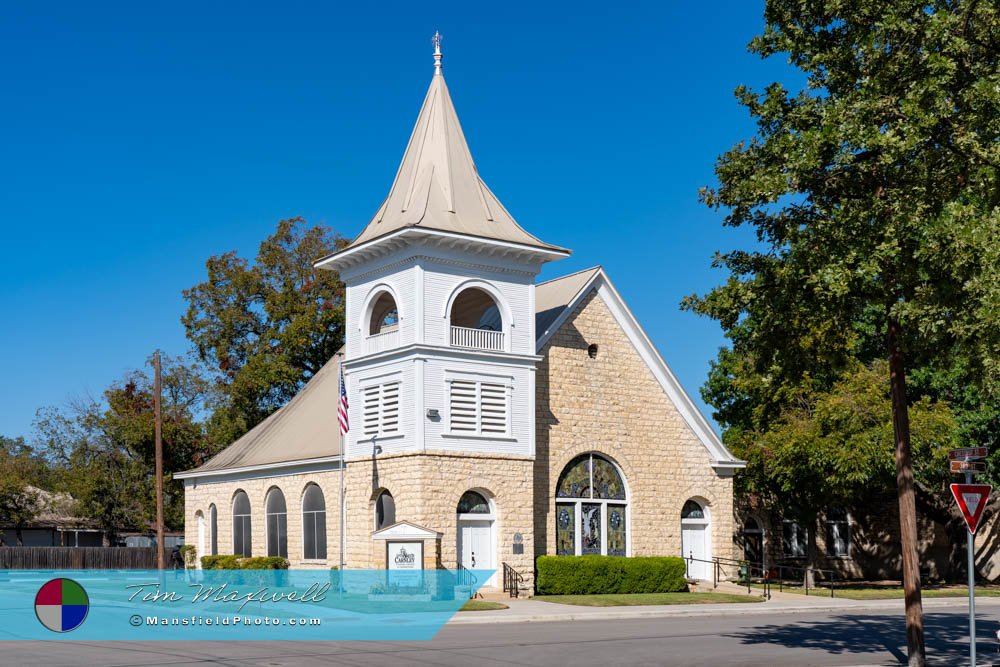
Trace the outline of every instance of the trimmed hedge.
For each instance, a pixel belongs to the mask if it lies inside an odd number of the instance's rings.
[[[684,559],[677,557],[627,557],[589,555],[585,556],[539,556],[536,561],[536,590],[539,595],[624,594],[678,592],[687,590]]]
[[[289,568],[289,561],[281,557],[253,557],[245,558],[231,555],[202,556],[202,568],[206,570],[285,570]]]

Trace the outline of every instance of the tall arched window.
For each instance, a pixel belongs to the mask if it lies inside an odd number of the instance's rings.
[[[234,495],[232,512],[233,522],[233,553],[238,556],[244,556],[248,557],[252,555],[251,524],[251,508],[248,496],[244,491],[240,490]]]
[[[266,521],[267,555],[287,558],[287,516],[285,499],[281,491],[277,488],[272,488],[267,494],[265,503]]]
[[[396,521],[395,503],[392,494],[386,490],[382,490],[376,499],[375,506],[375,531],[393,525]]]
[[[598,554],[625,556],[628,550],[627,496],[624,481],[616,466],[607,459],[598,454],[590,453],[578,457],[569,463],[560,476],[556,492],[556,555],[577,555]]]
[[[311,484],[306,487],[302,502],[303,528],[303,558],[325,560],[327,556],[325,499],[321,490],[317,485]]]
[[[218,527],[217,508],[213,503],[209,509],[209,520],[210,542],[210,555],[218,555]]]

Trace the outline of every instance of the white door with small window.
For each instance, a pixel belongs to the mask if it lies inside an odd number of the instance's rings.
[[[484,494],[471,489],[461,496],[457,510],[457,553],[460,566],[470,570],[495,570],[497,566],[495,560],[496,545],[495,534],[495,516],[493,506]],[[497,579],[495,572],[483,585],[494,586]]]
[[[459,545],[460,561],[463,567],[472,570],[494,570],[492,543],[492,528],[493,522],[488,520],[462,520],[459,526]],[[492,585],[495,576],[488,581],[486,585]]]
[[[681,526],[682,556],[687,559],[688,571],[688,577],[692,579],[705,580],[712,578],[710,521],[707,507],[693,499],[687,501],[682,510]]]

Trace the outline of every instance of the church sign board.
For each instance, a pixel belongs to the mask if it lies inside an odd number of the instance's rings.
[[[423,550],[423,541],[386,541],[387,554],[386,561],[389,572],[389,586],[397,586],[401,588],[412,588],[422,586]]]

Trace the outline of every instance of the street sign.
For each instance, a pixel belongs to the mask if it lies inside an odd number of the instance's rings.
[[[989,451],[987,447],[969,447],[950,450],[948,453],[949,460],[968,460],[981,459],[987,457]]]
[[[988,485],[964,484],[951,484],[950,487],[969,529],[970,533],[974,535],[978,527],[980,519],[986,506],[992,486]]]
[[[979,461],[974,461],[952,460],[950,463],[950,471],[953,473],[979,473],[987,471],[985,462]]]

